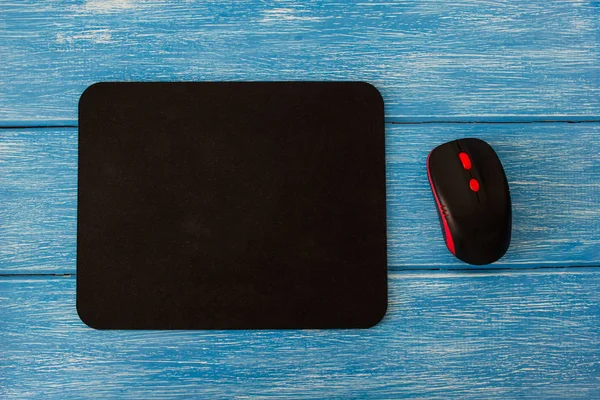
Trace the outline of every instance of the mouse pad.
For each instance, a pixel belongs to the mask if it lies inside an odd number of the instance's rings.
[[[77,310],[84,323],[97,329],[244,329],[367,328],[379,322],[387,308],[385,161],[383,100],[375,87],[361,82],[308,82],[190,83],[98,83],[87,88],[79,102],[78,224],[77,231]]]

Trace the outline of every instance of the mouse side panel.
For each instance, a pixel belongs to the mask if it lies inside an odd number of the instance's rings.
[[[430,159],[431,153],[429,153],[427,160],[427,169],[428,177],[433,196],[434,198],[443,236],[447,247],[449,251],[453,254],[455,254],[455,246],[454,242],[449,226],[447,219],[447,211],[446,207],[441,204],[434,185],[432,181],[430,170]]]

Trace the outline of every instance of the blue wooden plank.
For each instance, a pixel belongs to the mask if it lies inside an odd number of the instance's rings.
[[[419,398],[436,399],[525,398],[529,399],[600,398],[600,268],[591,272],[537,273],[390,275],[390,308],[382,323],[369,330],[305,331],[95,331],[82,324],[75,313],[75,278],[0,278],[0,398],[160,398],[183,397],[212,398],[232,397],[351,398]]]
[[[21,273],[75,271],[76,242],[77,140],[77,129],[16,130],[1,129],[0,137],[0,273],[15,272]]]
[[[596,116],[568,115],[561,115],[547,116],[543,115],[499,116],[477,116],[401,116],[384,118],[386,122],[392,124],[422,124],[433,123],[437,124],[448,123],[454,124],[471,123],[501,123],[505,124],[516,123],[547,123],[566,122],[570,123],[593,122],[600,122],[600,117]],[[5,128],[25,128],[29,129],[38,128],[77,128],[78,124],[78,120],[43,120],[22,120],[14,121],[8,120],[0,121],[0,129]]]
[[[512,193],[514,218],[512,244],[506,256],[489,268],[503,268],[600,265],[600,123],[571,124],[556,123],[552,124],[441,124],[387,125],[388,227],[389,249],[390,269],[463,268],[468,267],[456,259],[445,249],[427,179],[425,163],[428,152],[438,144],[461,137],[481,137],[495,147],[504,163]],[[0,219],[4,227],[0,232],[0,273],[75,273],[77,133],[75,129],[1,129],[0,168]]]
[[[441,116],[472,120],[480,116],[496,120],[518,116],[524,119],[545,115],[555,119],[600,116],[600,8],[595,1],[573,1],[520,0],[507,3],[472,0],[373,2],[354,2],[340,1],[303,3],[290,0],[276,2],[207,2],[99,0],[79,1],[62,0],[49,2],[26,1],[0,3],[0,50],[0,120],[4,125],[25,120],[75,121],[78,97],[89,83],[107,80],[365,80],[375,84],[381,91],[386,101],[386,114],[389,120],[407,120]]]
[[[497,268],[600,265],[600,124],[561,124],[551,124],[395,125],[387,129],[388,233],[388,258],[390,266],[397,269],[418,268],[465,268],[465,264],[452,257],[445,248],[426,174],[425,160],[430,150],[442,143],[462,137],[478,137],[490,143],[502,160],[509,183],[513,205],[513,224],[511,245],[506,255],[498,262],[486,267]]]

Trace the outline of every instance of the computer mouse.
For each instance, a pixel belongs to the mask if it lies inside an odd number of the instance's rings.
[[[430,152],[427,159],[427,170],[433,196],[435,200],[444,238],[449,251],[464,262],[476,265],[485,265],[499,260],[508,250],[511,238],[512,218],[510,191],[504,169],[498,156],[491,146],[483,140],[472,138],[466,138],[448,142],[437,147]]]

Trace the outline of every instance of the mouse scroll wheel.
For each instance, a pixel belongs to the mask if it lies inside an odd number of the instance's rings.
[[[464,152],[460,152],[458,155],[462,164],[464,169],[469,170],[471,169],[472,165],[470,158],[468,154]]]

